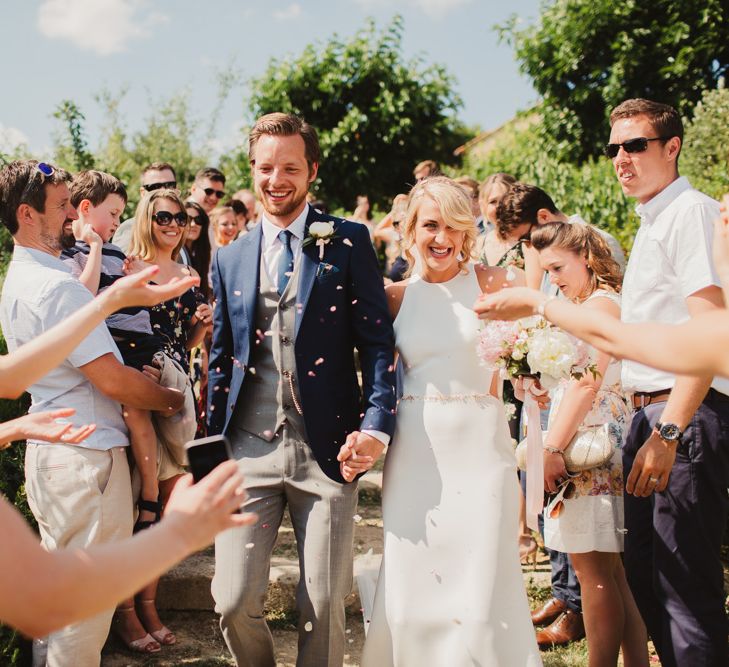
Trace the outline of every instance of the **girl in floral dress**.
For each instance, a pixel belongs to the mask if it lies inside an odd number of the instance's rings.
[[[603,353],[593,351],[599,375],[588,373],[580,379],[565,380],[551,393],[552,405],[547,433],[544,439],[544,466],[545,488],[550,495],[544,511],[544,535],[546,547],[569,554],[582,588],[582,603],[590,666],[616,665],[621,647],[625,666],[648,665],[646,630],[627,583],[620,555],[623,550],[623,478],[620,448],[616,448],[610,460],[605,465],[570,476],[566,469],[562,453],[579,428],[604,424],[620,434],[621,444],[628,427],[630,412],[620,384],[620,362]],[[621,277],[619,268],[603,238],[584,224],[548,223],[532,231],[531,240],[550,279],[568,299],[587,308],[619,318]]]

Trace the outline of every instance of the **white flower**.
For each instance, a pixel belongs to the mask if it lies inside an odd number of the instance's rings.
[[[576,359],[576,351],[575,346],[568,335],[561,331],[550,328],[535,330],[531,337],[527,359],[532,372],[550,376],[559,379],[568,377]]]
[[[308,231],[310,236],[316,239],[326,239],[330,237],[334,234],[334,227],[333,222],[323,221],[312,222]]]

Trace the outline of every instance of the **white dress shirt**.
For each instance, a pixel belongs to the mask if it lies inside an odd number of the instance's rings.
[[[93,296],[85,286],[72,276],[69,267],[60,259],[45,252],[16,244],[2,290],[0,305],[0,320],[9,351],[13,351],[61,321],[73,316],[81,308],[93,300]],[[64,361],[29,388],[32,400],[30,413],[65,408],[75,408],[76,412],[71,419],[75,425],[96,424],[96,430],[77,446],[101,451],[128,444],[127,428],[123,419],[121,405],[98,390],[79,369],[85,365],[104,355],[111,353],[123,364],[122,356],[103,321],[78,345]],[[35,444],[48,444],[41,441],[30,439]]]
[[[649,201],[636,207],[641,223],[632,249],[623,284],[621,319],[625,322],[639,322],[654,321],[673,325],[682,323],[690,319],[685,299],[700,290],[720,283],[712,262],[713,221],[719,216],[719,204],[714,200],[693,188],[684,176],[673,182]],[[626,359],[623,363],[622,378],[623,389],[630,392],[640,391],[649,392],[672,388],[675,382],[675,376]],[[711,386],[725,394],[729,394],[729,380],[716,377]]]

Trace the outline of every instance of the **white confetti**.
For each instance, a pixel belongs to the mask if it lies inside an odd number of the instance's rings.
[[[247,549],[251,549],[256,545],[252,542],[250,542],[245,545],[246,550]]]
[[[240,290],[235,290],[234,293],[235,296],[241,296],[241,294],[242,294]]]
[[[347,238],[344,238],[343,241],[344,244],[349,246],[352,247],[353,245],[351,240]]]
[[[305,631],[307,632],[311,632],[313,628],[313,625],[309,620],[304,626]]]

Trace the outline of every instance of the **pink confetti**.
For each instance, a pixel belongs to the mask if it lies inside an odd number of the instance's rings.
[[[324,359],[322,356],[315,361],[315,365],[317,366],[322,364],[323,362],[324,364]]]
[[[346,238],[344,238],[343,241],[344,244],[349,246],[352,247],[353,245],[352,241],[350,239]]]
[[[313,377],[317,376],[315,372],[310,370],[309,372],[308,370],[308,376]]]
[[[235,290],[234,293],[235,296],[241,296],[241,291],[239,290]]]
[[[331,306],[330,309],[331,312],[335,312],[336,310],[336,306]]]

